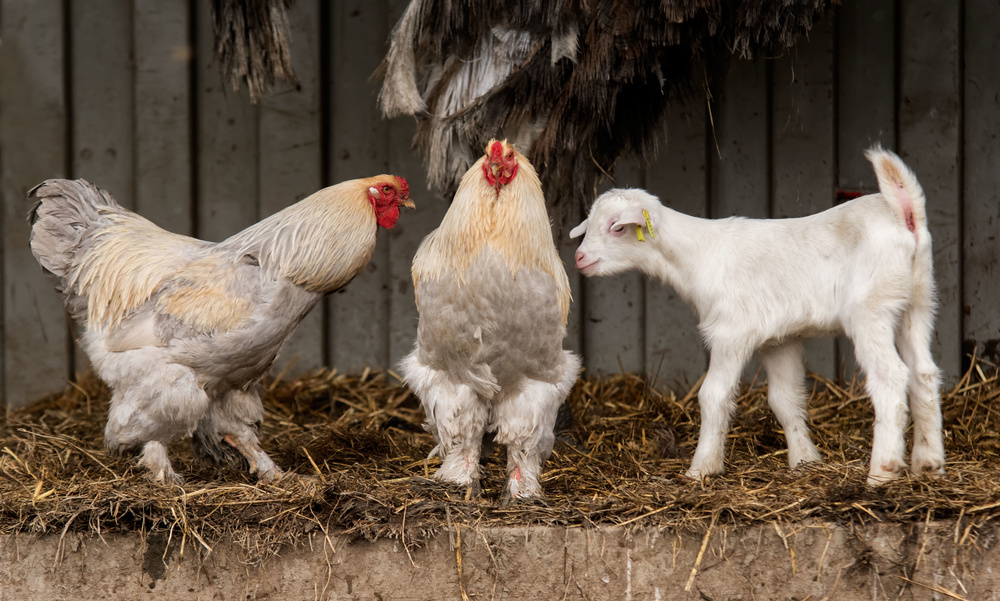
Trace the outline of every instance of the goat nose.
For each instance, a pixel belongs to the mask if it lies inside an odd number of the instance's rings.
[[[575,261],[578,267],[579,266],[584,262],[586,256],[584,252],[579,250],[575,253]]]

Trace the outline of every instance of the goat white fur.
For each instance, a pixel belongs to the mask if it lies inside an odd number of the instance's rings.
[[[845,333],[854,342],[857,361],[867,376],[866,386],[875,410],[874,435],[868,483],[874,485],[897,476],[905,465],[904,431],[907,424],[907,390],[914,424],[911,470],[915,473],[943,473],[945,464],[939,395],[940,375],[929,350],[936,304],[930,235],[927,228],[924,193],[914,174],[896,155],[877,146],[864,153],[874,166],[880,191],[811,216],[778,220],[740,218],[709,220],[689,216],[662,206],[657,198],[640,189],[614,189],[597,198],[589,218],[571,231],[571,238],[587,233],[576,254],[576,265],[585,276],[607,276],[634,269],[669,283],[699,314],[699,328],[710,353],[710,365],[699,393],[702,422],[697,448],[687,475],[693,478],[724,472],[724,443],[735,408],[734,393],[745,364],[756,351],[768,376],[768,403],[786,433],[789,466],[822,459],[807,430],[802,338]]]

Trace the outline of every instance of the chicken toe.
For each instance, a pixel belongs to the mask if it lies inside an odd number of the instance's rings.
[[[226,434],[223,438],[224,441],[240,453],[248,461],[248,471],[252,474],[256,474],[262,483],[267,483],[272,481],[283,475],[283,472],[263,450],[253,441],[247,442],[232,434]]]
[[[149,470],[149,477],[153,482],[161,484],[182,484],[183,478],[174,471],[167,454],[167,450],[165,445],[158,441],[148,441],[143,448],[142,454],[139,460],[139,464]]]

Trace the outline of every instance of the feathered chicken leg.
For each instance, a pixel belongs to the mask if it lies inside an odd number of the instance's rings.
[[[414,353],[402,360],[401,367],[407,375],[407,380],[418,395],[426,414],[425,429],[433,435],[438,445],[433,452],[442,458],[442,464],[434,474],[436,480],[468,487],[472,497],[480,494],[480,459],[484,435],[489,417],[489,407],[469,386],[454,382],[446,373],[421,364]]]
[[[551,453],[555,440],[554,429],[559,407],[567,396],[578,376],[580,367],[580,359],[568,351],[564,351],[566,358],[562,379],[556,384],[527,379],[516,396],[501,401],[495,408],[496,442],[507,446],[507,483],[502,497],[505,504],[514,499],[542,496],[542,488],[539,481],[542,467]]]
[[[153,440],[145,443],[139,462],[140,465],[148,469],[150,478],[156,483],[177,484],[181,484],[184,480],[173,469],[167,453],[166,447],[163,443]]]
[[[469,387],[463,385],[438,387],[432,398],[436,398],[433,427],[428,410],[428,423],[439,444],[439,453],[443,462],[433,477],[438,480],[469,487],[472,496],[477,496],[481,493],[480,482],[480,458],[483,436],[488,418],[488,408]]]
[[[257,474],[260,480],[266,483],[281,476],[283,472],[258,445],[255,434],[252,441],[245,441],[232,434],[226,434],[222,440],[241,453],[248,463],[250,474]]]
[[[258,476],[260,481],[268,482],[281,476],[283,472],[259,445],[256,426],[262,420],[263,410],[257,389],[251,388],[247,390],[233,389],[213,400],[192,438],[192,442],[199,455],[211,457],[219,461],[235,459],[233,451],[237,452],[246,460],[249,472]]]

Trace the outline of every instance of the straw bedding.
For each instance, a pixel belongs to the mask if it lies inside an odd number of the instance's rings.
[[[435,444],[421,426],[423,415],[416,400],[390,371],[348,375],[324,370],[293,380],[278,379],[269,383],[261,443],[290,475],[271,484],[257,485],[238,469],[197,461],[184,440],[171,448],[175,469],[187,478],[182,487],[162,487],[150,483],[131,457],[115,457],[104,452],[102,434],[108,403],[108,389],[94,376],[85,375],[65,390],[10,414],[0,438],[0,533],[161,532],[208,550],[219,539],[241,542],[250,561],[260,561],[318,528],[360,538],[399,537],[407,545],[417,545],[453,521],[483,527],[506,525],[615,525],[705,529],[711,524],[783,523],[813,518],[844,524],[955,519],[966,534],[1000,515],[1000,474],[997,470],[1000,418],[994,405],[1000,394],[997,365],[974,360],[968,372],[942,399],[948,460],[947,475],[937,479],[904,477],[875,491],[865,486],[873,415],[861,382],[839,383],[811,376],[810,417],[816,440],[827,462],[788,470],[783,437],[766,404],[766,386],[750,382],[738,399],[739,411],[730,436],[726,474],[696,483],[681,476],[694,449],[698,427],[697,390],[666,390],[637,374],[581,379],[569,397],[570,419],[562,422],[556,447],[543,473],[545,500],[500,505],[504,460],[499,448],[485,460],[482,497],[468,500],[460,490],[428,480],[439,459],[424,460]]]

